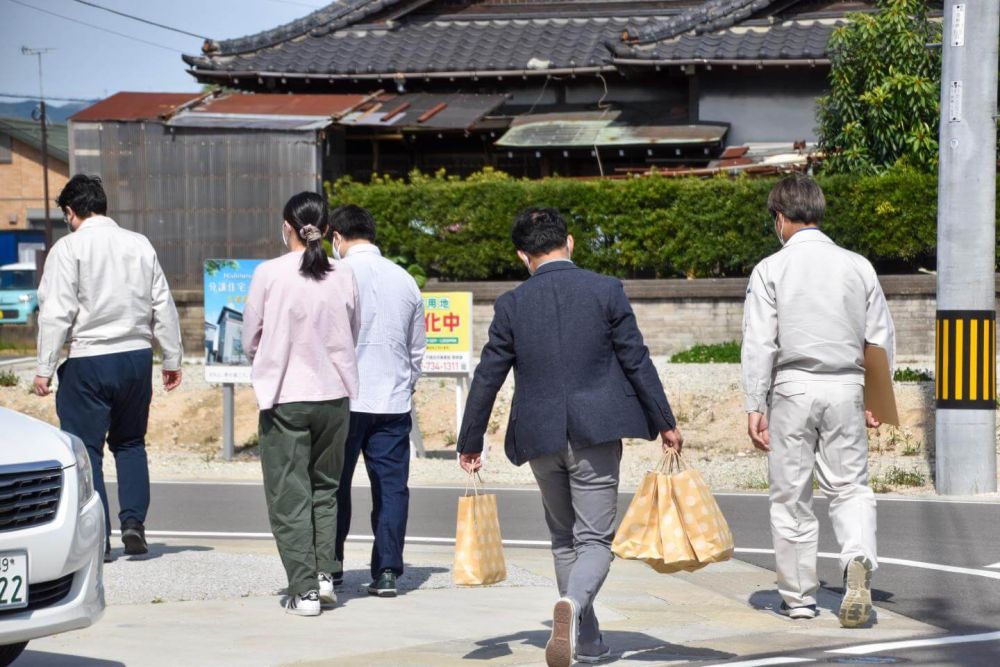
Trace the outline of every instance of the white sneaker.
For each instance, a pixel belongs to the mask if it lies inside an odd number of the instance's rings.
[[[847,566],[844,577],[845,585],[845,593],[838,614],[842,627],[847,628],[856,628],[865,625],[870,619],[872,612],[871,584],[873,568],[872,562],[864,556],[857,556]]]
[[[318,573],[319,587],[319,599],[322,606],[331,606],[337,604],[337,598],[334,589],[334,582],[333,578],[330,574],[323,572]]]
[[[553,610],[553,624],[550,638],[546,646],[545,653],[547,667],[571,667],[576,651],[579,612],[576,604],[572,599],[564,597],[559,599]]]
[[[321,612],[320,600],[318,591],[311,590],[301,595],[293,595],[288,597],[285,604],[286,613],[303,616],[319,616]]]
[[[816,618],[818,614],[816,605],[810,605],[794,607],[789,607],[786,603],[782,602],[780,607],[778,613],[794,620],[808,620]]]

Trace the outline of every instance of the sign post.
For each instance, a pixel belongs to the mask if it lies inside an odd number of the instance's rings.
[[[243,311],[254,269],[264,260],[208,259],[204,263],[205,361],[205,378],[208,383],[223,384],[223,429],[222,459],[231,460],[234,454],[235,385],[250,383],[250,365],[243,351],[242,342]]]
[[[429,292],[423,294],[427,343],[427,348],[422,367],[423,374],[429,376],[456,378],[456,436],[460,432],[463,414],[472,373],[473,329],[473,296],[471,292]]]

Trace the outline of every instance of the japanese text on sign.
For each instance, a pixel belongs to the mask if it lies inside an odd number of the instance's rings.
[[[428,374],[458,375],[470,373],[472,352],[472,293],[424,293],[424,302],[427,349],[423,364],[423,373]]]

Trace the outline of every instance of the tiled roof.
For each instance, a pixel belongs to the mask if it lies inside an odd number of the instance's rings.
[[[525,70],[533,58],[550,63],[546,69],[592,68],[610,65],[611,54],[605,43],[618,40],[626,25],[656,22],[656,18],[633,19],[623,18],[557,19],[553,18],[470,21],[458,20],[430,20],[411,22],[397,30],[345,28],[328,35],[307,37],[250,53],[229,57],[189,59],[196,68],[236,72],[262,72],[347,75],[379,73],[383,74]]]
[[[708,34],[687,34],[646,45],[620,45],[615,48],[616,62],[631,61],[686,62],[813,60],[824,62],[827,58],[827,45],[834,30],[846,22],[842,20],[793,21],[772,26],[746,27],[735,27]]]
[[[836,22],[811,20],[770,23],[759,19],[764,15],[774,21],[774,10],[789,7],[787,0],[709,0],[681,10],[662,8],[652,15],[626,11],[621,4],[613,5],[624,15],[568,17],[557,12],[545,13],[546,2],[537,3],[539,10],[509,18],[494,15],[473,21],[461,15],[428,12],[407,15],[401,20],[386,20],[389,7],[401,14],[415,4],[398,0],[340,0],[294,23],[255,36],[220,43],[219,49],[200,56],[183,56],[199,78],[278,75],[377,78],[403,74],[467,76],[503,72],[540,73],[551,71],[612,69],[620,60],[825,60],[826,45]]]

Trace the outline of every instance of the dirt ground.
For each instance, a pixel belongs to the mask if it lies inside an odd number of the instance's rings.
[[[151,469],[154,479],[255,479],[259,477],[256,404],[249,385],[236,388],[236,462],[221,461],[222,401],[220,387],[205,383],[201,366],[187,366],[183,386],[167,395],[155,377],[148,441]],[[669,364],[663,359],[655,360],[686,441],[686,459],[697,467],[715,489],[767,489],[766,458],[752,449],[746,436],[738,364]],[[897,383],[897,395],[902,423],[901,428],[883,427],[870,438],[872,484],[878,491],[921,492],[932,489],[934,417],[932,383]],[[456,439],[454,380],[424,378],[418,386],[416,401],[419,424],[427,450],[441,457],[414,461],[410,476],[416,484],[463,484],[465,478],[451,457]],[[501,453],[512,390],[510,382],[501,390],[487,436],[489,451],[485,472],[488,484],[531,484],[533,480],[528,466],[513,467]],[[20,372],[18,387],[0,387],[0,404],[56,424],[54,397],[39,398],[29,394],[30,371]],[[661,456],[657,442],[628,441],[623,460],[622,485],[633,488]]]

